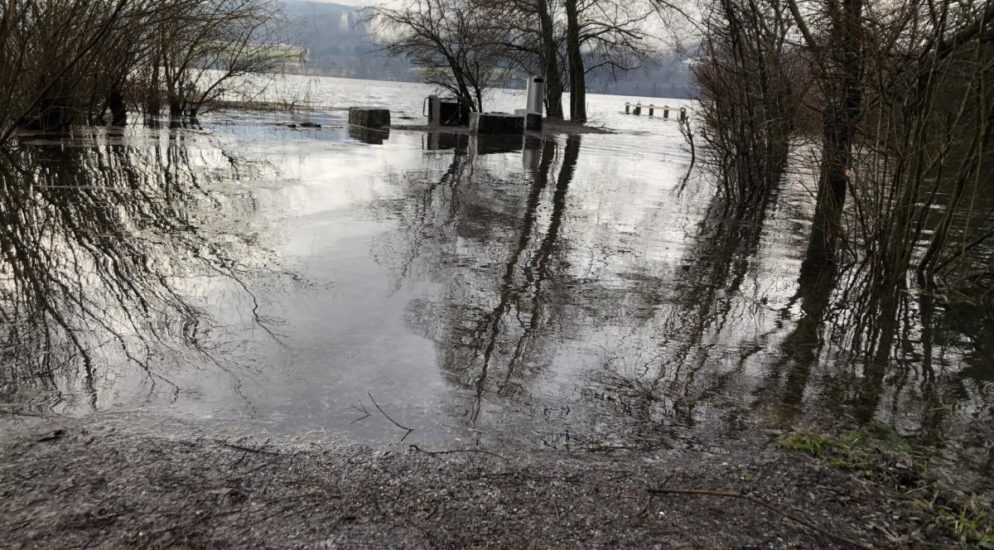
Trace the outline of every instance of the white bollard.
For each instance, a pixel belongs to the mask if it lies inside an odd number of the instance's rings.
[[[543,115],[544,111],[544,96],[545,88],[544,77],[533,76],[528,79],[526,87],[526,112],[534,114]]]
[[[525,117],[527,130],[538,131],[542,131],[542,123],[544,108],[545,83],[543,77],[533,76],[528,79],[526,86],[526,110]]]

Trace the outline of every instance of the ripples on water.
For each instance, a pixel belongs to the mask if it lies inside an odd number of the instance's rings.
[[[124,136],[89,129],[70,139],[26,137],[22,162],[35,168],[31,175],[8,171],[3,179],[3,348],[0,397],[6,410],[78,415],[97,410],[137,411],[238,427],[247,432],[292,434],[325,431],[368,442],[396,442],[405,432],[376,410],[377,404],[399,423],[415,429],[406,442],[503,444],[582,450],[713,448],[763,429],[813,426],[839,428],[875,421],[947,446],[950,455],[978,473],[991,471],[991,406],[994,377],[990,306],[941,306],[925,295],[864,296],[853,273],[800,272],[812,205],[802,177],[788,177],[763,210],[745,220],[728,219],[713,187],[693,174],[684,186],[689,161],[675,123],[623,116],[623,97],[591,96],[593,120],[620,133],[536,139],[489,140],[397,130],[375,133],[348,130],[341,112],[313,116],[321,130],[289,130],[292,115],[225,114],[209,120],[205,130],[130,128]],[[415,123],[425,87],[331,81],[321,83],[326,104],[359,85]]]

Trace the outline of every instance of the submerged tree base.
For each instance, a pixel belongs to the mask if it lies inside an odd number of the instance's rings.
[[[170,438],[142,433],[117,421],[39,421],[27,427],[8,416],[0,425],[4,443],[0,453],[0,527],[13,547],[121,546],[264,547],[341,546],[441,547],[499,545],[667,547],[849,547],[843,540],[870,547],[923,543],[955,544],[946,533],[922,528],[922,521],[901,511],[906,497],[891,487],[857,478],[798,453],[770,445],[718,452],[672,453],[648,457],[585,455],[422,448],[406,445],[376,449],[328,444],[301,446],[269,445],[186,434]],[[836,541],[816,529],[832,533]]]

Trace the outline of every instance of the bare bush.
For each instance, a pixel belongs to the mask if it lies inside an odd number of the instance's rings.
[[[507,77],[506,62],[500,45],[506,43],[509,30],[494,24],[487,16],[488,10],[480,10],[473,0],[407,0],[400,8],[380,8],[371,13],[380,33],[387,38],[386,49],[393,54],[406,56],[415,64],[422,68],[425,81],[450,91],[476,111],[483,111],[484,93],[487,89],[501,85]]]
[[[0,145],[8,141],[17,129],[64,130],[74,124],[100,121],[109,110],[112,124],[125,124],[129,107],[138,107],[157,115],[162,89],[166,92],[174,115],[195,116],[203,104],[223,93],[222,84],[241,74],[271,70],[281,53],[272,47],[271,26],[266,25],[277,7],[269,0],[116,0],[112,2],[92,2],[88,0],[12,0],[0,4],[0,72],[6,76],[0,84]]]
[[[806,74],[798,52],[789,45],[790,17],[784,5],[777,0],[718,0],[710,5],[704,24],[706,32],[702,48],[703,58],[694,69],[701,91],[699,114],[703,121],[702,135],[721,190],[727,199],[723,204],[747,213],[764,202],[786,171],[792,136],[805,87]]]

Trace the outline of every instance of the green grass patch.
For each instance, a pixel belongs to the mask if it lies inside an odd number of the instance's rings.
[[[778,442],[781,447],[807,454],[835,467],[850,471],[858,471],[869,477],[885,481],[907,488],[913,488],[923,482],[923,478],[928,466],[927,456],[917,452],[903,439],[872,427],[849,430],[838,436],[804,432],[791,432],[781,437]]]
[[[975,496],[957,499],[941,498],[937,493],[930,499],[916,499],[913,504],[923,513],[947,529],[966,547],[974,547],[994,549],[994,514],[989,503]]]
[[[989,503],[976,496],[957,496],[941,490],[928,478],[929,458],[927,453],[915,449],[908,441],[882,428],[872,426],[848,431],[838,435],[831,435],[807,432],[791,432],[780,437],[777,442],[781,447],[806,454],[836,468],[860,474],[905,492],[914,508],[931,523],[945,530],[965,547],[994,548],[994,511]]]

